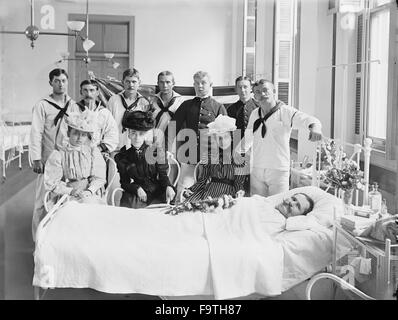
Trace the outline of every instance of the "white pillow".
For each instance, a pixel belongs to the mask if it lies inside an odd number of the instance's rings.
[[[288,197],[296,193],[304,193],[314,200],[314,210],[307,214],[309,216],[314,216],[320,224],[326,227],[332,226],[334,218],[334,211],[336,211],[336,218],[340,217],[344,213],[344,209],[342,200],[338,198],[333,195],[328,193],[317,187],[313,186],[305,186],[286,191],[286,192],[274,195],[267,198],[267,201],[271,201],[272,204],[275,205],[279,204],[283,199]]]

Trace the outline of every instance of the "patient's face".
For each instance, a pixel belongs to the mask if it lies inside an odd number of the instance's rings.
[[[293,216],[302,215],[310,208],[310,204],[307,198],[302,194],[295,194],[290,197],[283,200],[280,204],[276,206],[276,208],[281,214],[287,218]]]

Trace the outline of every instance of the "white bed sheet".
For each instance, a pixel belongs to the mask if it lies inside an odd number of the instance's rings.
[[[118,215],[124,215],[124,219],[114,219],[111,214],[101,216],[101,223],[95,223],[96,228],[102,228],[103,236],[90,239],[90,225],[84,222],[84,213],[77,210],[69,211],[67,215],[58,212],[38,240],[35,255],[35,269],[33,285],[42,287],[71,288],[90,288],[109,293],[140,293],[164,296],[170,298],[181,296],[199,296],[212,297],[214,293],[211,276],[208,244],[204,236],[198,238],[198,234],[204,234],[202,225],[198,219],[202,219],[201,215],[190,213],[181,216],[178,221],[178,227],[173,227],[174,232],[170,233],[171,229],[165,228],[163,222],[159,223],[159,219],[166,220],[171,217],[165,215],[153,214],[144,209],[146,213],[146,226],[149,218],[153,220],[153,230],[162,241],[147,241],[145,229],[138,226],[133,230],[141,230],[142,237],[135,236],[134,239],[143,239],[133,246],[128,242],[129,226],[127,222],[131,213],[130,209],[117,208]],[[275,240],[282,245],[284,256],[281,291],[284,291],[307,279],[330,263],[332,256],[332,229],[328,228],[319,228],[315,230],[295,231],[284,231]],[[327,215],[327,219],[320,219],[320,223],[324,224],[333,216],[333,206],[341,206],[341,201],[333,196],[315,187],[305,187],[294,190],[306,192],[315,198],[316,205],[314,211],[316,217]],[[94,264],[99,258],[107,270],[100,271],[113,280],[110,287],[103,277],[97,280]],[[159,283],[153,283],[153,274],[165,275]],[[113,229],[120,230],[119,234],[108,235],[106,230]],[[99,249],[88,254],[86,248],[94,246]],[[277,203],[283,195],[268,198]],[[152,281],[151,292],[147,292],[148,282]],[[75,268],[86,268],[83,270],[67,270],[71,266]],[[131,267],[135,268],[135,276],[131,277]],[[143,246],[148,249],[144,252],[138,248]],[[188,230],[192,237],[186,238]],[[192,224],[192,219],[197,219],[196,223]],[[179,241],[183,238],[185,242]],[[150,265],[145,263],[151,261]]]

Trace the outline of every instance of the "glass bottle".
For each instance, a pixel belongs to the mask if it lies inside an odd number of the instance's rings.
[[[372,186],[372,190],[369,194],[369,203],[371,210],[375,213],[379,213],[381,210],[382,200],[382,196],[380,192],[378,190],[378,184],[376,183],[375,182]]]
[[[382,217],[384,217],[388,215],[388,211],[386,199],[384,197],[382,200],[381,209],[381,213]]]

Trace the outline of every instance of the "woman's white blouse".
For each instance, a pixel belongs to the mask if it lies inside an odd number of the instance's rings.
[[[57,194],[69,194],[74,189],[68,186],[67,181],[79,181],[84,179],[88,179],[89,185],[87,190],[90,190],[93,194],[106,183],[106,164],[98,148],[94,146],[90,146],[86,145],[77,147],[67,144],[59,150],[54,150],[50,155],[45,165],[44,180],[45,188]]]

